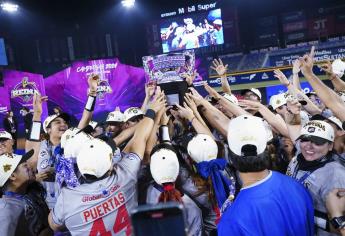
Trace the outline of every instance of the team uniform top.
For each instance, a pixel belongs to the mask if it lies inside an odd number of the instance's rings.
[[[129,218],[129,212],[137,206],[136,186],[137,176],[140,166],[141,159],[135,153],[126,154],[118,164],[114,167],[115,173],[107,178],[88,184],[83,184],[73,189],[65,187],[61,189],[61,193],[58,198],[56,205],[53,210],[52,218],[55,223],[59,225],[65,225],[71,233],[73,235],[131,235],[131,228]]]
[[[201,236],[202,234],[202,215],[201,211],[191,198],[187,195],[185,193],[182,197],[183,205],[185,213],[186,224],[188,232],[188,235],[193,236]],[[161,190],[160,190],[155,186],[151,184],[148,188],[147,190],[147,194],[146,203],[151,204],[156,204],[158,203],[158,199],[161,193]]]
[[[218,235],[254,235],[258,236],[271,235],[288,235],[292,236],[299,235],[310,236],[314,235],[313,206],[312,200],[307,190],[301,184],[289,177],[281,174],[277,172],[271,171],[269,175],[264,179],[255,184],[242,189],[231,206],[225,211],[218,225]]]

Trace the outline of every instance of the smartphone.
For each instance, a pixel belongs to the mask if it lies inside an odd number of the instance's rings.
[[[180,204],[172,202],[166,203],[161,203],[154,205],[141,205],[131,212],[131,218],[133,230],[135,236],[162,236],[160,235],[169,236],[186,236],[186,230],[184,220],[183,210],[183,206]]]

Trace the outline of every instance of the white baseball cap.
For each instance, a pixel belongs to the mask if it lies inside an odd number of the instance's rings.
[[[285,105],[287,103],[286,96],[287,98],[287,94],[285,93],[279,93],[281,94],[273,95],[270,99],[269,105],[271,105],[273,109],[274,110],[275,110],[279,107]]]
[[[230,150],[235,154],[239,156],[243,156],[243,152],[242,148],[246,145],[255,145],[257,156],[265,151],[269,137],[268,131],[267,131],[264,123],[262,119],[258,117],[247,115],[242,115],[233,119],[229,122],[228,129],[228,142]]]
[[[120,111],[116,111],[116,110],[114,111],[109,113],[107,117],[106,122],[124,122],[124,114]]]
[[[13,172],[14,172],[18,165],[26,161],[33,155],[34,152],[35,151],[31,150],[30,151],[23,155],[9,154],[10,153],[2,154],[0,157],[0,187],[4,187],[3,186],[7,181],[10,177]]]
[[[135,107],[131,107],[127,109],[126,109],[124,113],[124,121],[126,122],[132,118],[137,116],[144,115],[142,111],[139,108]]]
[[[337,59],[333,61],[332,65],[332,69],[333,73],[334,73],[341,78],[344,74],[345,70],[345,64],[341,59]]]
[[[217,19],[213,21],[213,24],[220,25],[222,25],[222,20],[221,19]]]
[[[151,173],[153,178],[155,182],[161,185],[164,183],[175,182],[178,176],[179,172],[179,164],[177,156],[175,152],[171,150],[164,148],[162,148],[157,151],[152,154],[154,155],[151,155],[150,168]]]
[[[113,153],[111,147],[103,141],[99,139],[93,139],[84,144],[77,156],[76,160],[78,168],[81,174],[84,175],[88,174],[99,178],[105,175],[110,169],[112,165],[112,161]]]
[[[241,95],[243,96],[246,92],[251,91],[252,92],[259,97],[260,101],[262,97],[260,90],[259,92],[259,90],[255,88],[250,88],[252,89],[247,89],[243,91],[242,91]]]
[[[81,132],[77,131],[77,132],[74,131],[69,134],[67,134],[65,139],[63,149],[64,147],[64,156],[70,158],[70,157],[75,158],[77,157],[79,153],[83,148],[85,144],[94,139],[91,135],[84,133],[86,132]],[[67,132],[66,130],[65,134]]]
[[[67,129],[63,134],[61,137],[60,144],[61,148],[65,148],[67,141],[75,136],[75,135],[81,130],[75,127],[70,127],[72,128]]]
[[[339,129],[344,130],[342,126],[342,122],[336,117],[334,116],[330,116],[332,117],[328,117],[327,120],[328,120],[336,125]]]
[[[60,113],[62,114],[56,115],[56,114],[48,116],[44,121],[43,124],[43,129],[45,133],[47,133],[47,129],[49,125],[50,125],[53,120],[55,120],[55,119],[60,117],[61,118],[67,122],[71,119],[70,118],[69,115],[65,113]]]
[[[13,139],[11,134],[4,130],[0,130],[0,139],[11,139],[12,140]]]
[[[224,93],[223,96],[225,98],[232,103],[236,104],[237,106],[238,104],[238,99],[232,94],[230,94]]]
[[[190,141],[187,146],[187,150],[190,157],[197,163],[205,161],[209,161],[217,158],[218,151],[218,147],[216,143],[213,139],[213,138],[207,135],[203,134],[198,134],[191,140]]]
[[[302,127],[300,135],[298,139],[305,137],[313,138],[315,138],[315,140],[320,140],[320,138],[324,140],[326,140],[332,142],[334,141],[334,130],[331,125],[324,121],[318,120],[313,120],[308,122]]]

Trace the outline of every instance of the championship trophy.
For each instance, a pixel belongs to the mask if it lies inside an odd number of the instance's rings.
[[[143,65],[146,75],[146,76],[150,83],[152,82],[158,85],[164,91],[167,98],[168,105],[175,105],[175,103],[183,105],[184,96],[188,89],[188,85],[184,78],[188,76],[193,74],[195,66],[195,56],[194,51],[190,50],[181,52],[174,53],[164,54],[153,56],[147,56],[143,57]]]

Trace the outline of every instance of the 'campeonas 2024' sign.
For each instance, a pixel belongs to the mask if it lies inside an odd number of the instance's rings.
[[[27,102],[31,101],[35,93],[38,91],[36,86],[35,82],[29,82],[29,78],[27,77],[23,77],[22,81],[16,85],[15,86],[11,91],[11,98],[20,98],[22,101]]]

